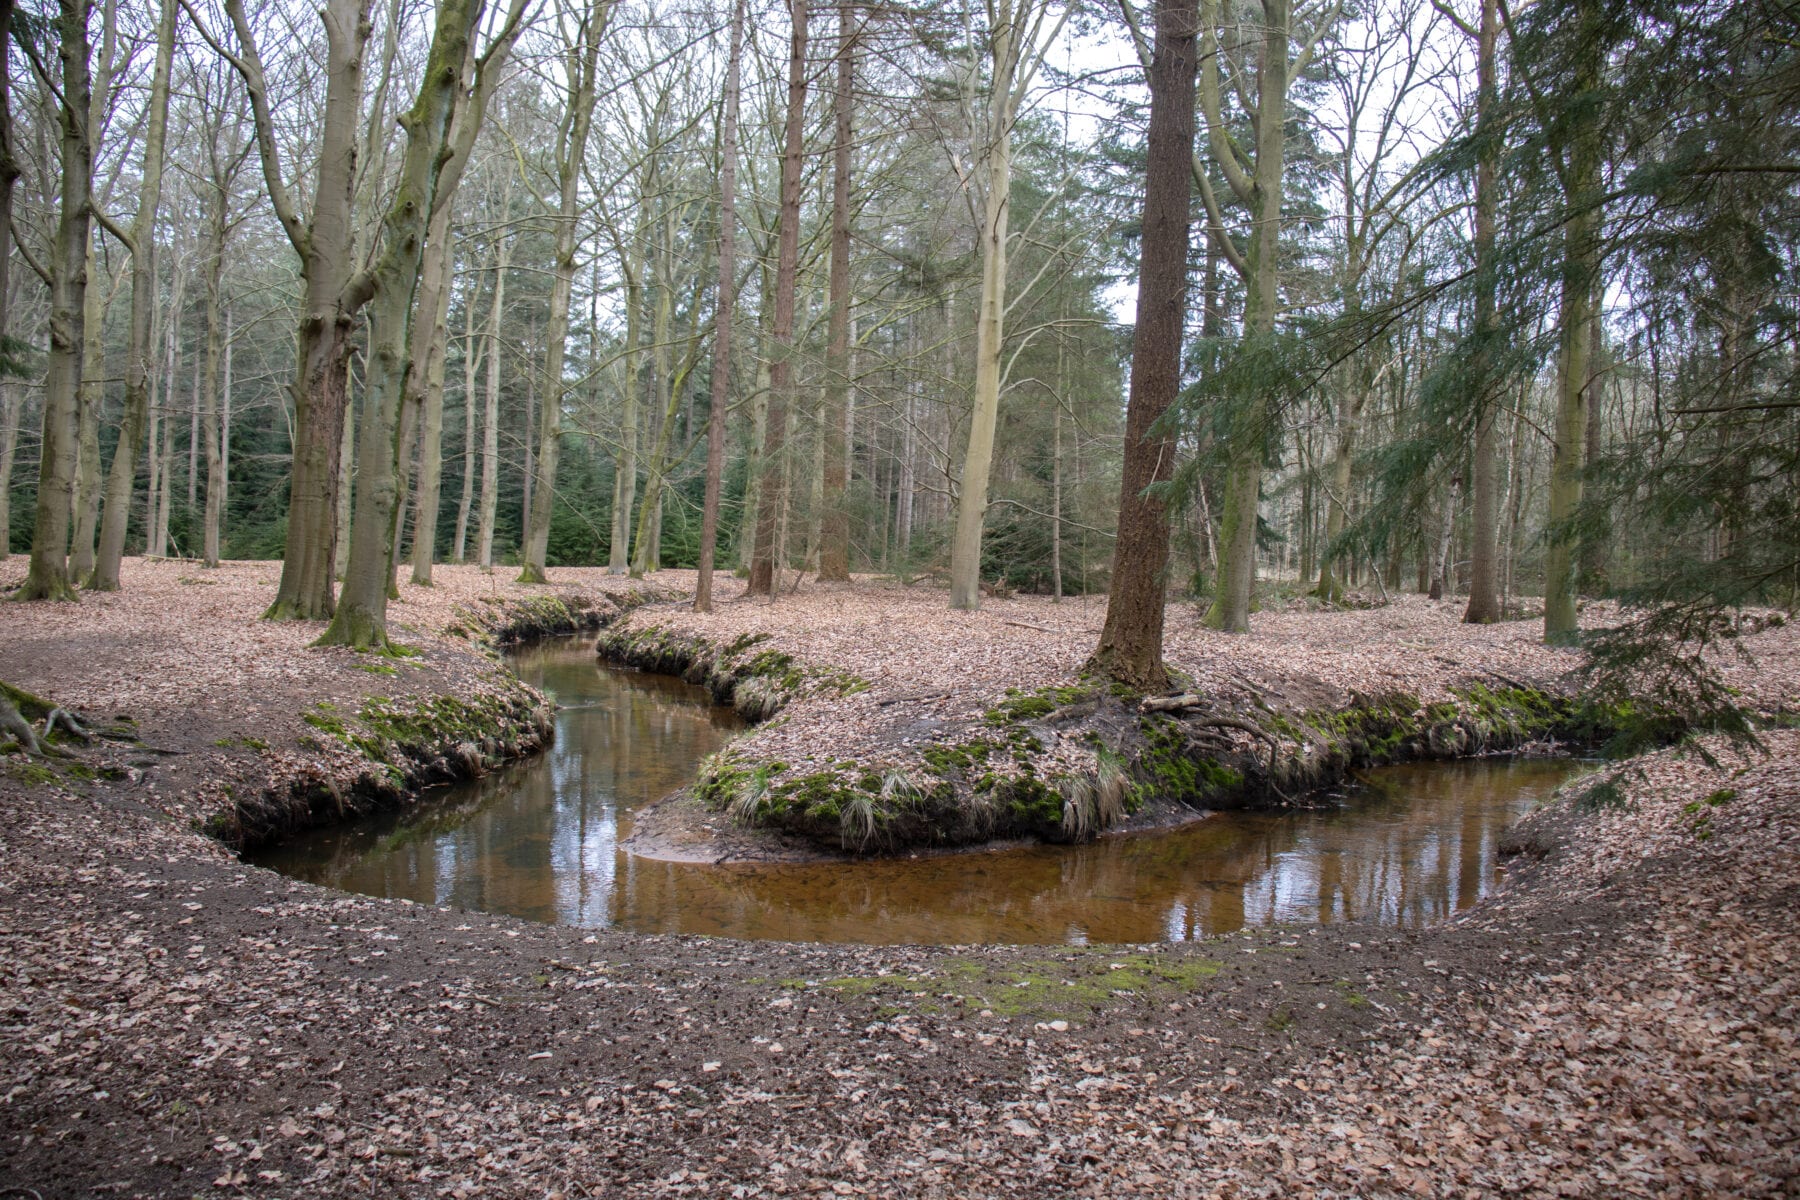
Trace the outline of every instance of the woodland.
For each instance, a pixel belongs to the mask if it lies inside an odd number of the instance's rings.
[[[1164,596],[1192,596],[1212,627],[1233,632],[1270,596],[1373,603],[1403,590],[1466,595],[1469,622],[1539,615],[1551,643],[1577,637],[1577,605],[1610,596],[1638,615],[1622,656],[1715,638],[1744,604],[1792,608],[1800,583],[1800,412],[1794,404],[1795,15],[1785,4],[1593,0],[1563,6],[1404,0],[1080,4],[684,6],[544,0],[443,3],[68,0],[54,7],[0,3],[8,50],[0,64],[0,293],[0,551],[31,556],[20,600],[117,588],[120,557],[282,560],[268,616],[330,621],[324,642],[381,646],[396,579],[426,584],[443,561],[539,578],[559,565],[596,564],[635,576],[696,565],[701,611],[728,570],[771,599],[798,578],[868,572],[948,586],[950,607],[978,608],[985,593],[1112,594],[1095,664],[1147,691],[1167,684],[1158,657]]]
[[[0,1196],[1595,1196],[1794,1196],[1800,1127],[1800,728],[1800,8],[1791,0],[837,0],[0,0]],[[1026,859],[1055,885],[1048,936],[841,940],[651,922],[561,923],[434,893],[377,893],[255,866],[259,846],[419,814],[436,784],[507,786],[542,769],[589,807],[518,840],[571,867],[582,901],[707,875],[721,914],[751,912],[756,874],[828,865],[880,925],[886,876],[918,870],[921,896],[1041,916],[1040,898],[963,887]],[[1319,896],[1318,919],[1248,918],[1251,872],[1185,881],[1167,913],[1079,852],[1129,844],[1178,874],[1226,823],[1389,811],[1345,797],[1382,765],[1511,770],[1515,751],[1568,774],[1496,815],[1392,834],[1358,871],[1404,893],[1414,861],[1446,880],[1442,910],[1412,923],[1355,900],[1335,851],[1316,872],[1268,839],[1245,854]],[[504,648],[557,637],[574,670],[664,689],[626,741],[578,745],[564,720],[628,720],[529,680]],[[690,783],[630,808],[598,782],[619,745]],[[1080,920],[1101,904],[1176,922],[1092,940]],[[395,832],[396,876],[468,854]],[[678,763],[649,735],[681,718],[718,735]],[[509,847],[486,857],[500,889],[531,873]]]

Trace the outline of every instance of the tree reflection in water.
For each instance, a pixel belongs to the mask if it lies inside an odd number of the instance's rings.
[[[692,780],[700,758],[721,746],[737,724],[728,712],[710,708],[704,691],[665,679],[598,668],[590,647],[571,642],[533,648],[514,658],[521,676],[556,693],[562,704],[555,747],[544,757],[452,789],[413,812],[313,834],[255,857],[262,865],[345,890],[581,926],[783,940],[951,944],[1180,941],[1256,925],[1369,920],[1388,925],[1428,924],[1474,902],[1493,885],[1498,832],[1545,797],[1577,767],[1567,761],[1494,759],[1381,768],[1318,810],[1275,813],[1223,813],[1172,831],[1113,838],[1082,847],[1032,847],[943,857],[797,865],[708,865],[648,861],[619,851],[635,810]]]

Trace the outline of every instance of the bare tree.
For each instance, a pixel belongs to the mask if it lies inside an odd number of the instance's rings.
[[[952,549],[950,605],[953,609],[975,610],[980,606],[979,571],[1002,382],[1001,358],[1004,345],[1012,167],[1012,132],[1022,106],[1046,57],[1074,8],[1048,0],[988,0],[987,9],[988,91],[980,157],[983,209],[979,245],[982,273],[977,329],[973,408],[965,450]]]
[[[579,185],[595,102],[597,57],[608,10],[607,0],[589,0],[574,18],[577,24],[567,45],[564,69],[567,103],[558,131],[555,158],[559,187],[552,286],[545,330],[545,354],[540,386],[539,448],[530,493],[534,499],[519,581],[546,583],[545,563],[553,511],[565,389],[564,366],[580,210]]]
[[[736,186],[739,104],[746,0],[733,0],[720,141],[720,228],[718,258],[718,296],[716,305],[708,431],[707,461],[697,582],[693,608],[698,612],[712,611],[712,580],[715,562],[724,461],[725,421],[730,388],[732,322],[735,306]]]
[[[28,575],[17,597],[24,600],[76,598],[67,561],[77,461],[77,429],[84,320],[93,151],[88,128],[90,95],[88,22],[92,11],[92,0],[59,0],[56,26],[60,42],[60,79],[53,85],[47,68],[34,57],[33,62],[47,91],[58,98],[60,137],[60,208],[49,268],[45,268],[17,238],[17,248],[48,287],[50,299],[50,343],[46,376],[36,518]]]
[[[148,415],[149,380],[153,356],[152,325],[156,305],[155,228],[161,201],[170,85],[176,25],[176,0],[162,0],[157,29],[157,45],[136,214],[126,243],[131,257],[132,285],[129,339],[124,372],[124,408],[118,441],[108,476],[98,550],[89,588],[104,591],[117,590],[138,461],[141,454]]]
[[[366,273],[369,333],[364,405],[358,444],[358,466],[350,561],[340,602],[320,643],[364,648],[385,646],[388,590],[392,576],[392,526],[396,505],[396,434],[410,349],[412,307],[428,229],[457,107],[466,100],[463,75],[483,7],[482,0],[445,0],[439,5],[430,51],[415,104],[401,120],[407,136],[399,177],[385,214],[379,257]]]
[[[787,110],[781,176],[773,314],[770,330],[771,352],[769,396],[761,459],[761,474],[756,517],[756,537],[747,594],[772,598],[775,592],[780,520],[785,507],[786,490],[783,459],[787,416],[793,393],[794,326],[798,261],[804,114],[806,87],[807,0],[790,0],[791,25]]]

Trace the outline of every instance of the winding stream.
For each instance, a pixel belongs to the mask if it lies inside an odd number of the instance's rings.
[[[1256,925],[1365,920],[1408,926],[1432,922],[1476,901],[1496,882],[1496,838],[1506,825],[1546,797],[1578,767],[1565,760],[1486,759],[1380,768],[1320,810],[1222,814],[1170,831],[1106,839],[1080,847],[1035,846],[969,854],[849,863],[708,865],[647,860],[620,850],[637,809],[691,781],[700,758],[724,745],[741,723],[695,686],[598,666],[590,644],[570,640],[523,649],[512,660],[521,677],[554,693],[561,704],[554,748],[535,760],[436,793],[413,811],[315,831],[247,857],[296,878],[356,892],[579,926],[799,941],[968,944],[1180,941]]]

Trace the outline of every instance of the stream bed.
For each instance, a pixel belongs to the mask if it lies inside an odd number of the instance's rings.
[[[1493,758],[1382,767],[1308,810],[1219,813],[1174,829],[1111,837],[1083,846],[1031,846],[950,855],[803,864],[699,864],[649,860],[621,850],[637,810],[692,781],[701,758],[724,745],[742,723],[697,686],[599,665],[590,642],[568,639],[531,646],[511,657],[515,671],[559,700],[555,745],[543,755],[472,782],[434,790],[414,809],[309,832],[245,857],[295,878],[354,892],[583,927],[795,941],[958,944],[1182,941],[1252,926],[1368,920],[1407,927],[1433,922],[1475,902],[1497,882],[1497,836],[1582,766],[1569,760]]]

